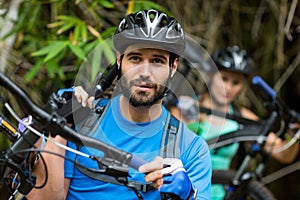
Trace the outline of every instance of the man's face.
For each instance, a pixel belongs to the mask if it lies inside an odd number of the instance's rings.
[[[176,63],[174,67],[170,68],[169,61],[170,55],[168,51],[152,48],[138,48],[134,44],[125,50],[123,60],[118,59],[118,62],[121,63],[121,72],[122,76],[120,80],[120,83],[123,95],[128,98],[131,105],[136,106],[150,106],[160,101],[164,92],[171,74],[175,73],[177,65]]]

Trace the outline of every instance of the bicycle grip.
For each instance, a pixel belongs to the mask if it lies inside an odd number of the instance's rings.
[[[253,76],[252,83],[255,85],[259,86],[270,98],[274,100],[276,97],[277,96],[275,91],[259,76],[255,76],[254,78]]]
[[[129,166],[137,170],[138,170],[139,167],[144,164],[148,162],[146,161],[140,157],[136,156],[132,154],[132,157],[130,163],[129,161]]]
[[[163,174],[169,174],[179,168],[183,167],[182,161],[178,162],[178,159],[170,158],[164,158],[164,160],[168,163],[164,163],[164,167]],[[138,156],[131,154],[131,159],[129,163],[129,166],[137,170],[142,165],[148,163],[147,161],[146,161],[142,158]]]

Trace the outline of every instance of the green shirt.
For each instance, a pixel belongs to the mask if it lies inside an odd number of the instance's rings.
[[[197,122],[188,124],[188,127],[194,132],[202,137],[206,140],[234,131],[238,130],[238,122],[231,120],[221,120],[222,118],[219,119],[223,122],[216,124],[211,124],[206,121]],[[225,170],[229,169],[232,159],[238,151],[239,143],[234,143],[217,149],[211,149],[210,154],[211,152],[212,169]],[[224,198],[225,192],[222,185],[218,185],[214,184],[211,189],[211,200],[220,200]],[[229,112],[230,114],[234,112],[231,105]]]

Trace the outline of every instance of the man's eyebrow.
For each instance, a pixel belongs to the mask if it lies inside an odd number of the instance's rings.
[[[167,57],[163,55],[159,55],[161,54],[157,55],[156,54],[152,56],[158,58],[159,58],[167,60]]]
[[[133,51],[131,52],[130,52],[125,56],[142,56],[142,53]],[[153,54],[155,55],[151,55],[156,58],[160,58],[166,60],[168,59],[167,56],[159,54]]]
[[[137,52],[130,52],[126,55],[129,56],[142,55],[141,53]]]

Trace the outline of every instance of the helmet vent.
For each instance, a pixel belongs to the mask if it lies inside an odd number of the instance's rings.
[[[170,50],[176,52],[176,54],[181,55],[184,53],[185,45],[185,37],[180,25],[175,18],[170,17],[166,14],[152,9],[153,10],[146,10],[140,11],[134,14],[130,14],[123,19],[115,33],[114,40],[114,45],[117,50],[123,51],[129,45],[137,43],[135,42],[147,43],[152,42]]]

